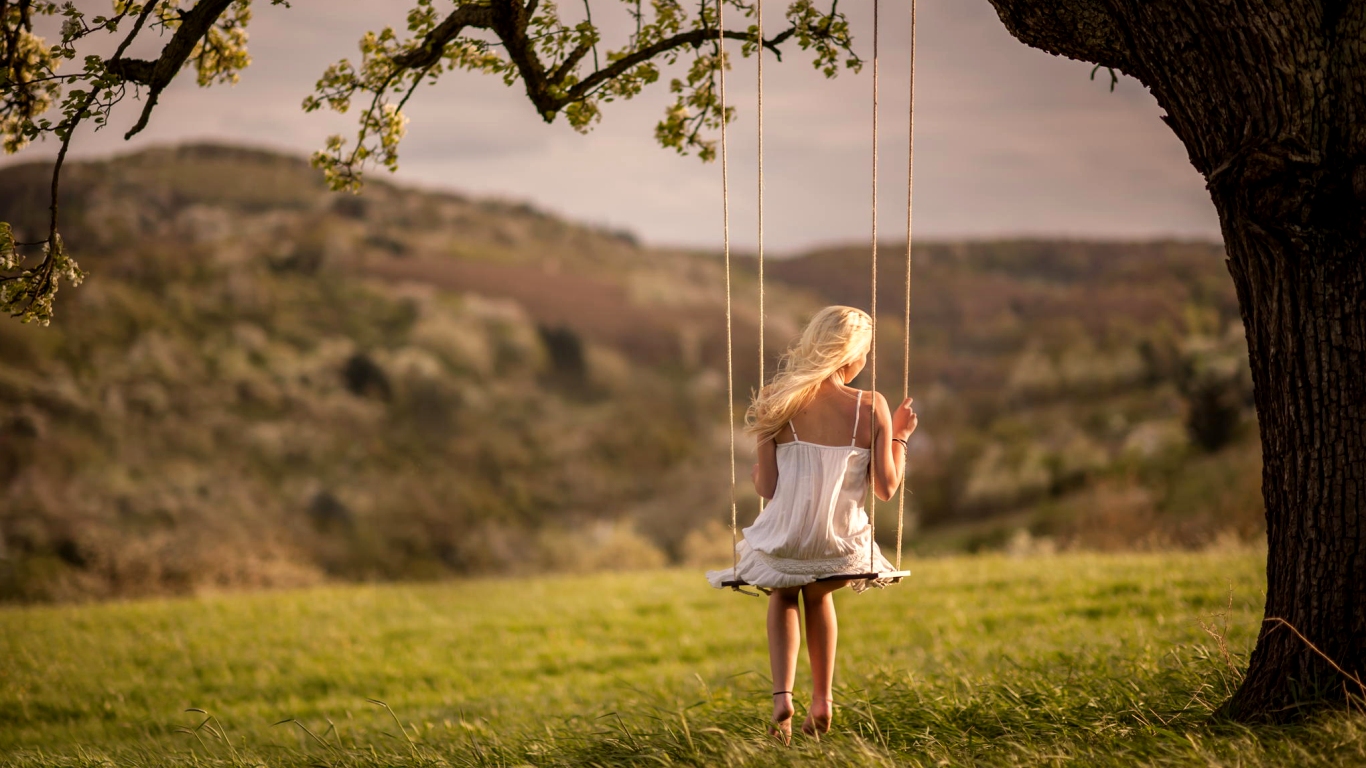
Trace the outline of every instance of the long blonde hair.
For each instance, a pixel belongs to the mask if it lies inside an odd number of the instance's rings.
[[[868,352],[872,336],[872,323],[868,314],[860,309],[844,306],[830,306],[819,311],[810,321],[797,341],[785,353],[772,380],[760,390],[753,400],[746,414],[746,429],[761,442],[774,437],[793,417],[813,400],[821,384]]]

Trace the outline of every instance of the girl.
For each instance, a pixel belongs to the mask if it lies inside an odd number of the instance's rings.
[[[826,575],[890,571],[894,567],[876,550],[870,551],[872,530],[863,502],[870,476],[870,460],[876,451],[871,478],[876,497],[887,501],[901,482],[907,440],[918,424],[909,397],[891,414],[883,396],[847,386],[865,367],[871,341],[872,322],[865,311],[834,305],[818,312],[780,362],[777,374],[756,396],[746,415],[747,430],[756,436],[758,462],[751,473],[757,493],[771,500],[737,546],[738,567],[706,574],[713,587],[736,578],[770,591],[767,628],[774,694],[771,733],[786,743],[791,736],[792,696],[799,646],[798,598],[805,603],[808,648],[813,678],[812,705],[801,730],[811,736],[829,731],[832,714],[831,698],[837,634],[833,592],[851,583],[857,593],[877,584],[872,580],[816,581]]]

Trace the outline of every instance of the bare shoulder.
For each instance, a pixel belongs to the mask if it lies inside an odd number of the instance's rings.
[[[870,401],[869,405],[880,415],[889,414],[889,406],[887,401],[883,395],[879,392],[875,391],[871,393],[871,398],[865,398]]]
[[[861,402],[860,410],[866,417],[870,415],[880,419],[889,418],[889,408],[886,400],[880,393],[868,390],[854,390],[859,394]]]
[[[874,392],[871,401],[870,406],[874,417],[878,423],[883,425],[890,424],[890,412],[888,403],[883,395],[878,392]]]

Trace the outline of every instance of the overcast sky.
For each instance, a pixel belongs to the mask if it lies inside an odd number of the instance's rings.
[[[920,0],[916,112],[915,233],[935,238],[1031,235],[1098,237],[1219,237],[1217,216],[1182,146],[1159,119],[1160,109],[1142,85],[1124,77],[1112,94],[1104,71],[1090,81],[1090,66],[1029,49],[1009,36],[986,0]],[[412,120],[401,150],[400,182],[531,202],[572,219],[631,230],[649,243],[715,246],[722,240],[720,167],[662,149],[653,140],[653,127],[669,100],[663,83],[631,102],[604,105],[604,121],[584,137],[559,120],[548,126],[538,118],[518,83],[509,89],[496,77],[450,72],[435,86],[421,88],[406,110]],[[292,0],[292,9],[257,1],[251,29],[252,64],[236,87],[197,88],[192,73],[184,73],[162,97],[149,128],[129,143],[121,135],[136,118],[137,104],[126,103],[111,130],[81,136],[72,156],[96,157],[154,144],[205,139],[238,142],[306,154],[320,147],[329,133],[352,130],[355,115],[305,114],[298,107],[326,66],[342,57],[358,58],[356,42],[366,30],[401,23],[409,3],[396,0]],[[765,64],[766,245],[775,252],[869,237],[872,142],[871,66],[827,82],[794,45],[781,65],[770,57]],[[885,240],[905,236],[909,0],[882,0],[879,229]],[[740,112],[730,130],[732,233],[737,248],[753,248],[756,218],[755,59],[739,59],[737,47],[727,93]],[[871,1],[846,2],[860,54],[871,54]],[[614,32],[622,25],[609,14],[620,3],[593,0],[596,18]],[[51,156],[56,149],[51,141],[25,149],[6,163]],[[782,0],[768,0],[766,28],[781,29]],[[105,12],[110,4],[88,0],[76,4],[93,13]]]

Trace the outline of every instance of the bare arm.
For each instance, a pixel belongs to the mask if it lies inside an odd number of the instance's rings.
[[[889,500],[903,479],[906,446],[904,441],[915,431],[918,419],[911,406],[913,398],[907,398],[899,405],[895,414],[891,413],[884,397],[876,393],[874,400],[874,430],[873,443],[874,463],[872,479],[875,497],[884,501]]]
[[[776,444],[773,437],[760,442],[756,447],[757,461],[752,470],[752,478],[756,492],[765,499],[772,499],[775,491],[778,477],[778,469],[776,461]]]

